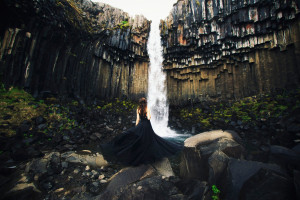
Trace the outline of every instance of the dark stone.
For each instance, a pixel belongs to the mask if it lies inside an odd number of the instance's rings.
[[[287,127],[287,131],[291,132],[292,133],[299,133],[300,131],[300,124],[298,123],[291,123],[293,124],[289,124]]]
[[[3,120],[8,120],[12,118],[12,116],[10,115],[5,115],[3,118]]]
[[[17,133],[17,135],[20,135],[18,136],[23,137],[23,134],[28,132],[29,131],[31,127],[31,123],[29,121],[25,120],[25,122],[24,120],[18,128]]]
[[[178,189],[186,196],[187,196],[187,199],[192,200],[194,200],[203,199],[206,192],[207,192],[208,188],[207,182],[201,182],[200,180],[194,179],[191,179],[187,180],[181,180],[176,183],[175,184]]]
[[[47,128],[47,124],[41,124],[36,127],[40,130],[43,130]]]
[[[289,178],[268,169],[260,169],[257,173],[247,180],[243,185],[240,192],[239,199],[248,200],[275,200],[273,199],[279,200],[296,199],[295,191],[293,187],[293,181]]]
[[[270,148],[270,153],[271,155],[270,160],[281,165],[282,166],[291,165],[297,167],[299,171],[300,169],[300,154],[292,150],[282,146],[272,145]]]
[[[210,156],[208,160],[209,172],[209,176],[208,181],[209,185],[219,185],[217,184],[221,182],[220,181],[219,179],[223,177],[227,166],[228,160],[229,162],[229,157],[221,151],[216,151]]]
[[[154,169],[148,165],[141,165],[137,167],[131,167],[123,169],[115,175],[114,174],[114,178],[112,179],[107,187],[108,192],[109,191],[113,191],[118,189],[119,188],[137,181],[138,180],[146,173],[149,171],[150,172],[154,173]]]
[[[42,116],[38,116],[35,120],[35,124],[38,125],[42,124],[46,122],[46,119]]]
[[[44,189],[47,191],[51,190],[53,188],[53,184],[50,182],[46,182],[42,183],[43,190]]]
[[[222,131],[218,130],[216,131],[211,131],[199,134],[195,136],[188,138],[185,142],[185,147],[181,155],[180,170],[180,176],[183,178],[196,178],[203,181],[208,181],[209,171],[209,167],[208,160],[211,155],[216,151],[220,151],[230,157],[236,158],[240,158],[244,157],[244,147],[232,139],[230,139],[229,135],[237,140],[241,140],[237,133],[229,131]],[[212,139],[212,135],[217,138]]]
[[[242,125],[244,123],[240,120],[238,120],[237,123],[238,125]]]
[[[294,177],[293,175],[294,181],[294,185],[297,197],[297,199],[300,199],[300,171],[294,170],[293,173]]]
[[[243,187],[246,181],[247,181],[252,177],[259,172],[260,169],[266,169],[271,170],[279,174],[284,175],[285,175],[285,171],[284,173],[279,166],[274,164],[269,164],[253,161],[239,160],[231,158],[228,163],[226,179],[228,179],[222,183],[224,184],[220,186],[220,190],[224,192],[226,199],[236,200],[239,199],[240,193],[241,195],[241,190]]]
[[[292,149],[293,151],[299,154],[300,154],[300,144],[295,145]]]
[[[136,200],[140,199],[157,200],[167,199],[172,200],[183,200],[187,199],[184,195],[180,194],[178,190],[175,185],[171,182],[165,180],[160,176],[153,176],[144,179],[135,183],[135,184],[124,185],[121,189],[114,190],[113,193],[106,190],[104,193],[96,197],[95,199],[100,200],[105,199],[116,200],[120,199],[125,200],[131,200],[136,199]]]

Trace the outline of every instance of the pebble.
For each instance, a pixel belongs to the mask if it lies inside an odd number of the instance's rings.
[[[107,180],[100,180],[100,183],[104,184],[102,183],[107,183]]]
[[[85,168],[86,171],[89,171],[90,170],[90,166],[88,164]]]
[[[96,187],[99,187],[99,183],[97,182],[93,182],[92,185]]]
[[[73,173],[74,171],[74,174],[77,174],[81,171],[78,169],[74,169]]]
[[[92,173],[90,172],[86,172],[86,176],[89,176],[87,177],[92,176]]]
[[[35,174],[34,177],[34,181],[38,181],[39,177],[39,174]]]
[[[61,163],[62,167],[63,168],[67,168],[68,166],[68,162],[63,162]]]
[[[142,188],[142,186],[138,186],[137,189],[137,190],[141,190]]]
[[[64,137],[63,135],[63,140],[70,140],[70,137],[65,135]]]
[[[60,189],[56,189],[54,192],[54,193],[58,193],[64,190],[64,188],[58,188]]]
[[[105,176],[106,175],[102,174],[100,175],[99,175],[98,179],[101,180],[105,178]]]
[[[82,150],[82,152],[87,153],[93,153],[89,150]]]
[[[92,170],[91,173],[96,176],[97,174],[98,176],[98,172],[94,170]]]
[[[47,182],[43,184],[43,188],[47,190],[50,190],[53,186],[51,182]]]

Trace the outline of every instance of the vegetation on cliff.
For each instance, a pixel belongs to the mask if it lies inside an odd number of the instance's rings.
[[[289,91],[283,90],[279,93],[247,97],[240,100],[234,101],[206,102],[199,103],[185,107],[179,108],[180,107],[172,108],[171,111],[170,116],[177,119],[180,123],[185,124],[185,127],[192,126],[196,127],[199,132],[214,129],[236,129],[240,131],[258,131],[262,130],[281,133],[288,129],[292,129],[292,126],[287,127],[285,123],[289,118],[294,117],[295,113],[299,112],[300,108],[300,89],[295,89],[297,90]],[[176,127],[176,123],[172,119],[170,123]]]

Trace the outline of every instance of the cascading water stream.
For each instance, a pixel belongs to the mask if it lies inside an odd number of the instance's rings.
[[[167,137],[171,138],[182,137],[182,134],[178,134],[172,130],[168,127],[169,107],[167,100],[166,75],[162,68],[163,57],[159,26],[159,20],[155,21],[152,21],[151,26],[150,34],[147,47],[150,59],[150,63],[148,83],[148,105],[150,109],[152,115],[151,122],[153,128],[156,133],[162,137]]]

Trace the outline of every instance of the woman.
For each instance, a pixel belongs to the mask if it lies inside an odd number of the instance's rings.
[[[136,112],[137,114],[136,126],[126,131],[122,134],[114,139],[109,143],[102,146],[102,151],[105,157],[111,160],[112,157],[124,164],[128,165],[132,165],[147,164],[152,163],[166,157],[173,155],[183,147],[179,145],[166,140],[155,134],[153,130],[150,122],[151,116],[149,108],[147,106],[147,101],[144,97],[139,100],[139,105]]]

